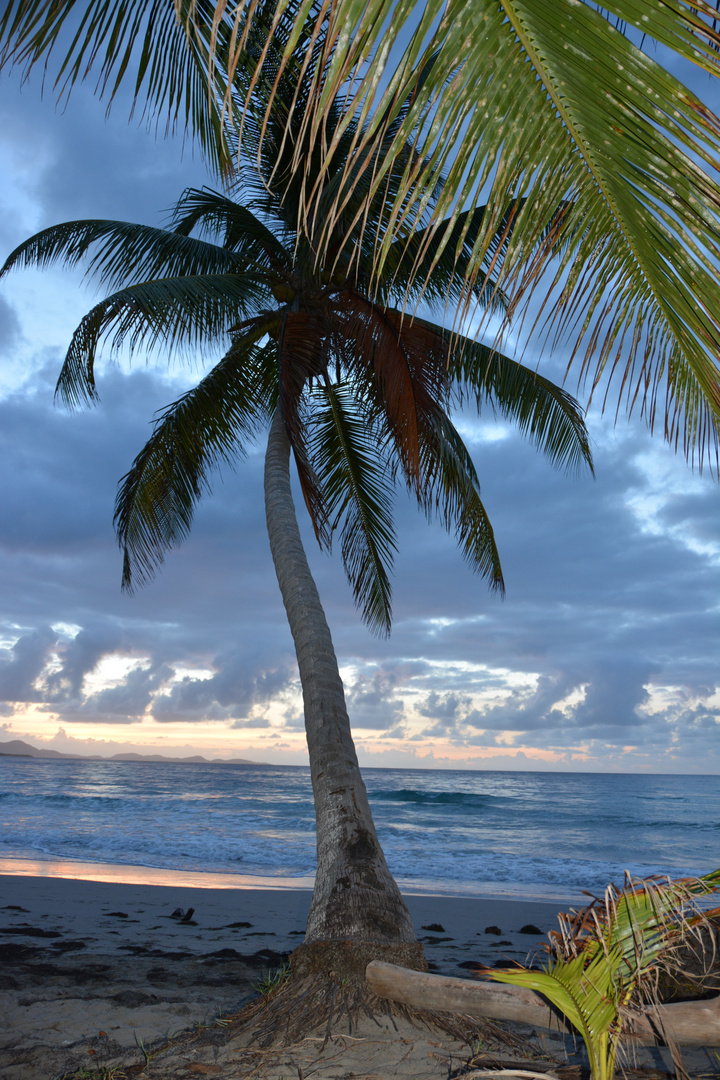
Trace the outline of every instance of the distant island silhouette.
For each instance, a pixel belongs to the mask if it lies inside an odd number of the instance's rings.
[[[208,759],[200,755],[196,755],[185,757],[174,757],[157,754],[122,753],[109,756],[69,754],[47,749],[36,748],[20,740],[13,740],[5,742],[0,742],[0,756],[23,757],[39,759],[63,759],[97,761],[180,763],[201,763],[256,764],[267,764],[240,758],[225,759],[219,758]]]

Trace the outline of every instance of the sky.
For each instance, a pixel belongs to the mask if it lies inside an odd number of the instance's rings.
[[[393,581],[394,628],[389,639],[371,637],[355,609],[338,557],[319,553],[297,502],[308,553],[333,634],[361,764],[394,767],[703,773],[720,774],[720,721],[718,581],[720,534],[717,482],[693,470],[637,418],[617,422],[594,405],[587,416],[597,477],[559,473],[510,427],[488,415],[463,415],[457,422],[472,451],[500,550],[507,591],[501,600],[467,569],[451,536],[419,515],[401,492],[397,504],[399,549]],[[97,296],[78,273],[54,269],[16,272],[0,283],[0,741],[15,739],[70,753],[144,752],[245,758],[281,764],[306,764],[302,708],[293,648],[272,566],[264,521],[261,474],[265,432],[247,459],[223,473],[198,510],[190,539],[168,557],[157,579],[131,598],[120,591],[121,562],[111,523],[116,486],[149,435],[153,414],[191,385],[212,358],[199,356],[190,364],[103,359],[99,366],[100,407],[71,414],[53,405],[53,388],[71,333]],[[218,185],[182,138],[162,139],[128,116],[127,101],[117,101],[109,118],[89,86],[78,87],[64,112],[34,78],[0,77],[0,256],[43,227],[73,218],[104,217],[158,224],[186,186]],[[524,359],[554,373],[563,370],[563,354],[549,358],[531,350]]]

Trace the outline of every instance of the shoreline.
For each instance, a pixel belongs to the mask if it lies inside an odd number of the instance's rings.
[[[88,951],[113,954],[120,950],[183,949],[193,956],[232,946],[236,952],[270,946],[273,953],[288,953],[301,941],[312,894],[312,887],[241,886],[223,887],[196,884],[193,880],[171,882],[102,880],[54,875],[0,874],[0,952],[7,951],[9,942],[39,947],[38,938],[54,937],[53,949],[63,949],[63,939],[81,940]],[[440,972],[456,974],[465,961],[491,963],[501,957],[520,960],[557,925],[557,914],[569,906],[564,903],[502,897],[487,898],[403,892],[419,938],[426,947],[429,962]],[[186,926],[172,914],[178,909],[195,911]]]
[[[46,860],[7,856],[0,859],[0,877],[30,877],[183,888],[241,890],[313,890],[314,877],[244,875],[206,871],[190,871],[126,864],[118,864],[58,858]],[[495,901],[512,900],[525,903],[556,904],[575,907],[583,906],[589,901],[580,893],[564,892],[552,886],[511,884],[498,882],[452,883],[441,890],[436,882],[396,878],[403,896],[430,896]]]

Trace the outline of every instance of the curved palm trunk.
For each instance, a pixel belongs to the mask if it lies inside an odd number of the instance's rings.
[[[265,464],[265,506],[271,550],[285,608],[295,644],[303,693],[305,720],[317,824],[317,876],[307,925],[306,946],[321,942],[414,943],[416,939],[408,910],[390,873],[374,827],[364,782],[360,773],[337,662],[329,630],[301,541],[290,485],[289,459],[290,445],[279,409],[271,425]],[[417,951],[421,963],[421,947],[416,944],[405,952]]]

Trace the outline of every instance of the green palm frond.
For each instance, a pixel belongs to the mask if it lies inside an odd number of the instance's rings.
[[[221,58],[228,40],[222,29],[213,36],[214,3],[201,0],[111,0],[8,0],[0,19],[0,61],[16,63],[27,70],[37,63],[46,62],[50,52],[68,48],[59,60],[54,86],[59,98],[70,93],[73,86],[88,77],[91,71],[96,77],[98,91],[111,105],[123,81],[129,81],[134,93],[134,103],[140,105],[148,121],[159,125],[162,118],[169,131],[180,125],[198,139],[213,168],[229,173],[238,147],[233,132],[222,112],[228,85]]]
[[[266,331],[261,325],[235,341],[230,351],[201,382],[160,414],[152,435],[119,485],[115,509],[115,523],[118,541],[123,553],[123,587],[129,591],[153,577],[167,550],[178,546],[189,533],[196,505],[204,492],[210,490],[210,476],[222,462],[232,463],[245,454],[248,443],[256,436],[258,423],[268,421],[276,404],[274,343],[257,344]]]
[[[596,898],[582,911],[559,915],[560,930],[551,932],[545,949],[551,956],[545,971],[523,969],[487,973],[494,980],[539,991],[548,998],[583,1036],[594,1080],[612,1080],[617,1048],[627,1020],[645,1005],[657,1003],[654,979],[660,969],[675,970],[677,951],[697,924],[704,925],[705,919],[694,898],[717,890],[720,885],[720,869],[698,879],[672,879],[656,877],[635,882],[628,874],[622,890],[609,884],[602,899]]]
[[[55,261],[61,261],[72,268],[82,261],[86,263],[86,276],[96,278],[103,286],[118,289],[133,281],[158,278],[241,271],[244,267],[237,254],[193,237],[143,225],[111,220],[81,220],[63,223],[44,230],[30,238],[13,251],[0,271],[0,277],[13,269],[31,266],[45,268]]]
[[[350,0],[338,0],[331,10],[324,59],[314,70],[319,86],[312,118],[302,116],[309,145],[320,145],[338,93],[346,110],[327,145],[324,175],[335,177],[337,206],[359,182],[357,162],[373,162],[363,195],[366,204],[382,202],[383,229],[371,231],[375,280],[380,281],[387,260],[396,268],[401,237],[413,252],[413,227],[452,229],[483,190],[490,208],[462,261],[469,277],[481,272],[503,223],[513,213],[496,284],[509,296],[508,318],[521,312],[530,298],[552,300],[546,329],[568,341],[582,379],[609,381],[618,401],[643,410],[651,426],[660,423],[667,438],[699,461],[718,450],[720,319],[715,299],[719,284],[720,189],[710,170],[720,154],[720,122],[689,89],[617,30],[608,16],[589,3],[539,0],[429,0],[398,66],[386,33],[386,18],[398,29],[416,5],[387,1],[366,8]],[[720,71],[714,9],[706,3],[669,5],[618,0],[607,10],[717,77]],[[332,248],[341,219],[334,206],[317,213],[312,193],[321,191],[315,174],[305,198],[306,229],[322,220],[321,248]],[[419,134],[418,151],[397,168],[408,141]],[[351,227],[358,248],[357,228],[370,228],[358,210]],[[390,140],[386,135],[409,99],[411,103]],[[444,170],[446,174],[438,199],[431,197]],[[412,261],[419,276],[421,263],[415,250]],[[443,261],[439,243],[434,258]]]
[[[481,499],[479,481],[469,451],[447,415],[441,409],[433,409],[423,418],[421,450],[423,486],[414,490],[419,502],[429,516],[436,514],[448,531],[454,530],[458,545],[473,571],[488,581],[491,589],[504,593],[504,581],[493,529]]]
[[[501,222],[484,258],[482,272],[478,273],[471,260],[474,242],[479,233],[488,210],[485,205],[460,214],[455,220],[441,220],[427,226],[414,228],[408,237],[397,237],[389,247],[385,256],[383,277],[379,283],[382,289],[385,278],[400,291],[402,297],[418,295],[431,304],[442,304],[468,302],[468,289],[485,305],[490,304],[493,311],[503,307],[505,298],[498,289],[496,280],[487,277],[487,270],[502,258],[502,250],[507,242],[508,221]]]
[[[484,257],[501,215],[514,199],[523,198],[504,255],[498,283],[514,299],[509,312],[515,314],[525,297],[552,293],[540,278],[544,267],[551,268],[558,246],[542,242],[542,229],[562,204],[565,247],[554,282],[564,287],[548,318],[556,333],[569,332],[572,352],[580,352],[580,373],[594,381],[605,371],[614,371],[616,395],[629,391],[653,422],[658,402],[668,438],[682,437],[688,455],[716,449],[720,403],[717,356],[720,351],[720,323],[717,309],[720,188],[694,159],[711,164],[720,150],[720,125],[695,96],[610,26],[590,5],[524,0],[470,4],[448,3],[438,35],[427,47],[442,49],[435,70],[458,72],[449,91],[431,78],[418,95],[417,109],[433,110],[426,138],[436,149],[432,167],[448,165],[448,180],[432,214],[438,220],[455,213],[490,181],[488,203],[493,209],[474,245],[474,262]],[[676,50],[691,59],[682,19],[665,7],[647,3],[642,25],[648,34],[672,27]],[[399,72],[385,96],[406,83],[409,74]],[[707,66],[718,73],[716,54],[706,51]],[[382,242],[387,250],[393,233],[389,227]],[[425,18],[440,13],[430,2]]]
[[[583,415],[584,411],[572,395],[542,375],[482,344],[455,336],[452,340],[452,352],[448,370],[456,383],[461,400],[474,399],[479,409],[485,403],[508,420],[558,467],[577,473],[586,466],[593,472],[592,454]]]
[[[313,422],[312,455],[316,466],[333,531],[339,528],[343,564],[356,602],[366,623],[374,633],[389,635],[391,622],[391,589],[389,577],[396,548],[395,533],[392,520],[393,483],[380,451],[378,433],[369,422],[366,410],[359,409],[347,385],[322,382],[315,392],[319,403]]]
[[[158,280],[130,286],[111,295],[91,309],[75,331],[58,380],[56,394],[69,408],[97,400],[94,373],[98,344],[112,330],[109,347],[116,351],[126,344],[131,351],[140,346],[150,350],[160,346],[171,349],[212,345],[238,321],[238,316],[250,312],[258,300],[268,297],[267,290],[256,275],[228,274],[210,274]]]
[[[292,255],[266,224],[257,217],[250,209],[219,193],[205,188],[187,190],[175,206],[172,215],[172,226],[175,233],[187,235],[195,228],[201,228],[227,251],[251,260],[259,266],[264,265],[287,272],[292,269]]]
[[[497,981],[534,990],[544,995],[572,1024],[581,1035],[585,1043],[594,1080],[612,1080],[617,1046],[614,1029],[618,1021],[617,979],[620,957],[617,952],[601,952],[588,963],[585,956],[578,956],[571,959],[558,961],[545,971],[521,969],[493,972],[491,977]]]

